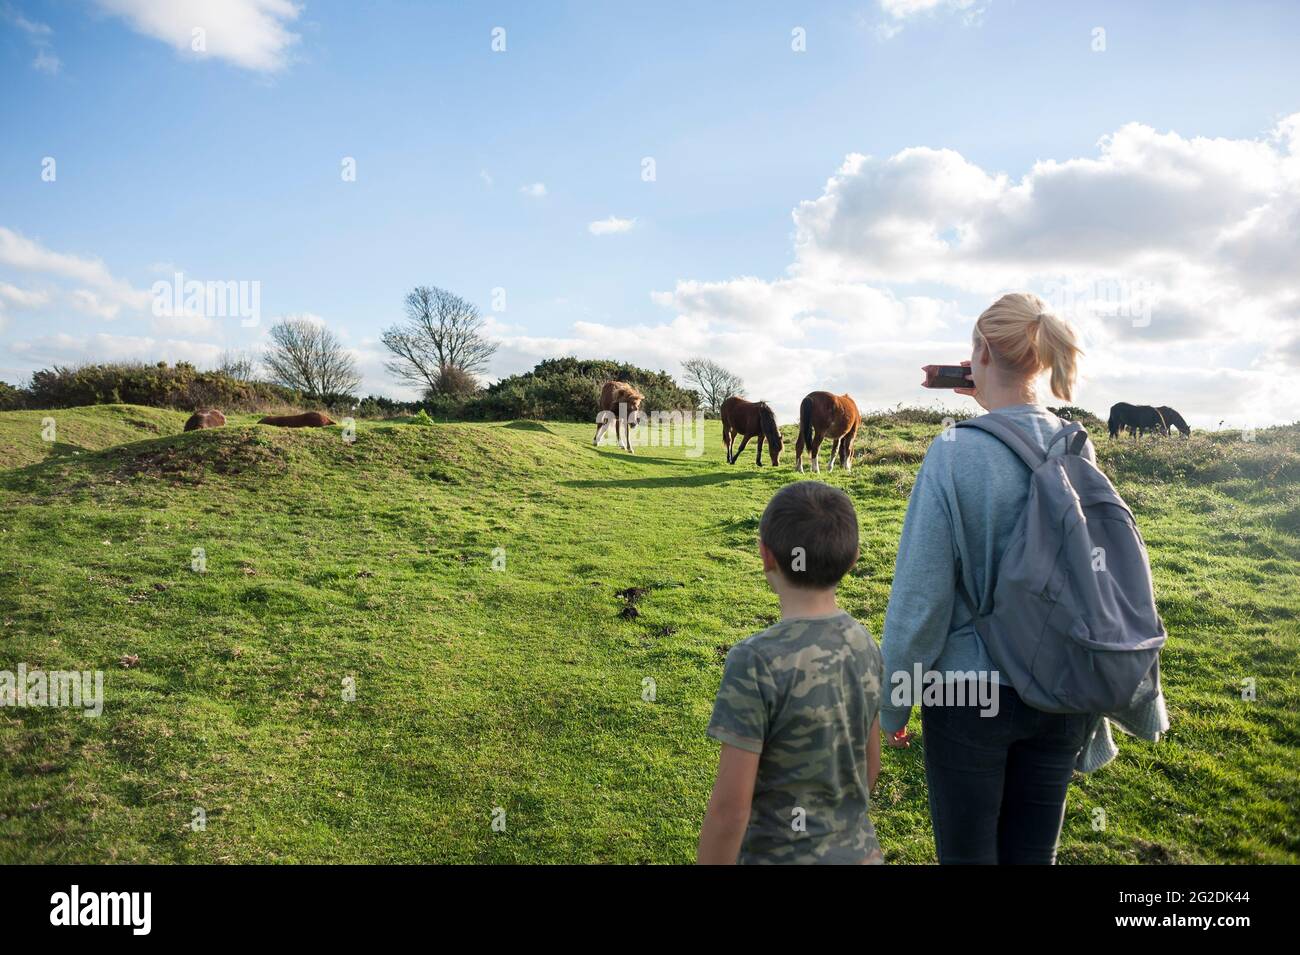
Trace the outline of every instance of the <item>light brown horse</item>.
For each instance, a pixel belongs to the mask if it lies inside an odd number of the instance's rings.
[[[275,426],[295,428],[302,427],[321,427],[336,424],[327,414],[312,411],[294,415],[266,416],[257,423]]]
[[[644,399],[643,394],[630,384],[614,380],[609,380],[603,383],[600,396],[596,431],[592,446],[597,446],[612,422],[616,433],[616,444],[633,454],[630,434],[641,418],[641,406]],[[620,424],[624,426],[624,433],[620,436]]]
[[[766,402],[752,402],[737,396],[726,398],[721,407],[720,413],[723,430],[723,439],[727,454],[727,460],[730,465],[737,460],[751,437],[757,436],[756,465],[761,466],[763,445],[766,439],[772,466],[779,465],[781,452],[783,448],[783,440],[778,429],[774,412]],[[742,437],[741,446],[733,451],[733,443],[736,436]]]
[[[183,431],[187,432],[197,430],[221,427],[226,424],[226,419],[222,412],[216,409],[211,409],[206,411],[196,411],[185,423]]]
[[[811,453],[813,472],[819,472],[819,448],[824,437],[831,437],[830,471],[834,468],[837,446],[841,465],[848,471],[852,468],[852,446],[860,421],[860,412],[854,400],[847,394],[837,396],[827,391],[816,391],[807,395],[801,402],[796,455],[797,470],[803,472],[802,454],[806,446]]]

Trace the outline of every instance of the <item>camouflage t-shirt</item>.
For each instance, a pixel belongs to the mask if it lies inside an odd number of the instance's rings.
[[[761,755],[750,817],[738,860],[742,863],[867,863],[883,861],[868,811],[867,743],[880,707],[883,667],[880,651],[868,632],[846,612],[830,616],[783,620],[735,645],[729,653],[707,734],[724,743]]]

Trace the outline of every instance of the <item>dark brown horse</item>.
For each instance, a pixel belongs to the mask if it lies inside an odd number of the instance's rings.
[[[1108,428],[1111,439],[1118,436],[1120,432],[1127,429],[1136,439],[1148,430],[1164,435],[1168,435],[1168,428],[1159,410],[1151,406],[1134,405],[1120,401],[1111,407],[1108,422]]]
[[[781,452],[783,448],[783,440],[778,429],[774,412],[766,402],[751,402],[737,396],[726,398],[721,407],[720,413],[723,430],[723,438],[729,465],[737,460],[751,437],[757,436],[756,465],[762,466],[761,460],[764,441],[767,441],[772,466],[779,465]],[[742,438],[740,447],[733,452],[733,442],[738,435]]]
[[[1190,437],[1191,433],[1190,427],[1185,420],[1176,410],[1166,406],[1159,406],[1157,409],[1169,429],[1179,431],[1183,437]]]
[[[833,471],[837,448],[841,465],[848,471],[852,466],[852,446],[860,421],[860,412],[854,400],[847,394],[837,396],[827,391],[815,391],[805,397],[800,406],[799,429],[796,445],[796,462],[798,471],[803,472],[802,457],[805,446],[811,454],[814,473],[820,471],[818,455],[823,437],[830,437],[832,441],[830,467]]]
[[[196,411],[185,423],[183,431],[187,432],[197,430],[221,427],[226,424],[226,419],[222,412],[215,409],[205,411]]]
[[[637,426],[641,416],[641,406],[645,396],[629,383],[612,380],[608,380],[603,383],[598,405],[597,427],[592,446],[598,446],[602,437],[612,423],[615,429],[617,444],[632,454],[631,437],[631,429]],[[624,426],[624,432],[620,436],[620,425]]]
[[[257,423],[275,426],[295,428],[302,427],[321,427],[336,424],[329,416],[320,412],[306,412],[301,414],[291,415],[266,416]]]

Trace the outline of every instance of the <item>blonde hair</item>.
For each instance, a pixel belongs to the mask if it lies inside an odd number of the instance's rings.
[[[1072,399],[1077,373],[1077,358],[1082,352],[1078,346],[1076,333],[1069,323],[1048,311],[1047,303],[1032,293],[1018,292],[1004,295],[984,311],[976,321],[974,336],[986,342],[995,363],[1004,368],[1034,377],[1050,368],[1050,388],[1055,397],[1068,401]]]

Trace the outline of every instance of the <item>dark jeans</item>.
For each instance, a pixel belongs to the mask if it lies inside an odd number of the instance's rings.
[[[985,717],[975,705],[922,707],[923,743],[931,817],[940,864],[1054,864],[1072,768],[1084,741],[1089,720],[1088,716],[1049,714],[1026,705],[1008,685],[998,687],[998,715]]]

